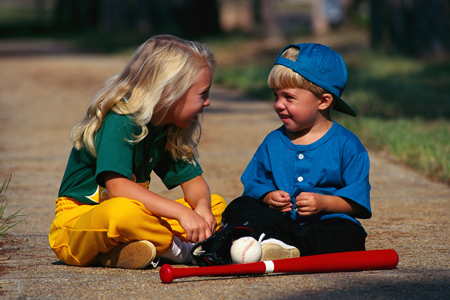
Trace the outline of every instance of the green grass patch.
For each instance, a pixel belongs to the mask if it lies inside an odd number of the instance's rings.
[[[47,35],[53,26],[53,18],[52,11],[48,9],[45,9],[39,14],[35,6],[16,4],[10,5],[4,4],[0,6],[0,38],[26,38]]]
[[[19,214],[23,207],[14,213],[10,215],[6,215],[5,211],[8,205],[11,201],[4,195],[7,189],[11,180],[12,175],[10,171],[3,183],[0,187],[0,237],[6,236],[8,231],[20,223],[26,220],[29,216]]]
[[[221,68],[219,67],[214,77],[215,82],[225,87],[241,91],[247,95],[252,97],[264,99],[269,99],[273,98],[271,89],[268,88],[267,81],[267,77],[271,69],[271,66],[262,67],[255,64],[249,64],[247,65],[233,66]]]
[[[450,132],[450,122],[447,120],[441,120],[431,121],[418,118],[412,119],[393,119],[389,120],[376,118],[366,117],[352,119],[349,117],[339,117],[337,121],[356,134],[367,148],[375,150],[385,150],[397,160],[419,170],[428,176],[436,178],[443,182],[450,183],[450,144],[449,140]]]
[[[37,19],[36,9],[32,8],[23,7],[17,6],[19,7],[1,7],[0,12],[0,25],[11,24],[25,24],[27,25],[35,23]],[[45,12],[45,18],[50,19],[49,12]]]
[[[348,85],[342,97],[362,116],[375,116],[385,118],[413,118],[418,117],[430,120],[450,117],[450,61],[445,63],[430,63],[397,57],[388,57],[366,53],[359,56],[353,56],[346,59],[349,74]]]

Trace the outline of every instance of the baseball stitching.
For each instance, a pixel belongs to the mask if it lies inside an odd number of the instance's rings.
[[[249,248],[253,245],[254,241],[255,240],[251,240],[251,243],[247,244],[245,248],[244,246],[244,248],[241,255],[241,259],[243,263],[246,263],[245,259],[245,255]]]

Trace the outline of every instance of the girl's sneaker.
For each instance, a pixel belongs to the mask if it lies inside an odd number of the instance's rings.
[[[281,259],[300,257],[300,252],[295,246],[288,245],[281,241],[276,239],[271,238],[261,242],[262,256],[260,261],[276,260]]]
[[[156,256],[156,249],[154,245],[150,242],[146,240],[141,240],[139,241],[134,241],[122,244],[113,248],[107,253],[99,253],[98,256],[99,261],[103,266],[108,267],[113,267],[129,269],[143,269],[152,264],[152,267],[156,267],[157,263],[153,262]]]

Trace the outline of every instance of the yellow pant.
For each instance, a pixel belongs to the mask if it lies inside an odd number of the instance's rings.
[[[143,206],[140,202],[125,198],[114,198],[104,201],[97,205],[84,205],[70,198],[59,198],[57,202],[57,211],[55,219],[51,226],[49,237],[50,246],[60,260],[70,265],[85,266],[93,264],[97,261],[97,254],[101,252],[107,252],[121,243],[137,240],[148,240],[155,245],[158,257],[167,251],[171,245],[174,235],[179,237],[183,241],[186,233],[177,220],[162,218],[154,215]],[[221,225],[222,213],[226,207],[226,203],[223,198],[217,195],[211,195],[212,212],[217,221],[217,230]],[[66,203],[72,203],[73,208],[61,210],[58,201]],[[175,201],[193,209],[191,205],[183,198]]]

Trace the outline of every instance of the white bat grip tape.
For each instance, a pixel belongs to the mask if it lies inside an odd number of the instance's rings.
[[[264,261],[265,267],[266,265],[266,269],[265,273],[270,273],[274,272],[274,265],[273,261]]]

